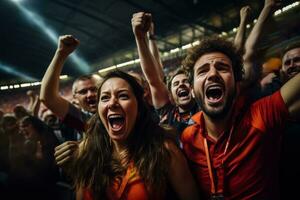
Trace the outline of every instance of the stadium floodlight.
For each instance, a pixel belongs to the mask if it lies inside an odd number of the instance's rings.
[[[10,1],[18,3],[24,0],[10,0]]]
[[[30,76],[25,73],[15,69],[15,67],[6,65],[2,63],[0,63],[0,70],[13,75],[24,78],[24,79],[32,81],[37,80],[35,77]]]
[[[15,1],[17,7],[30,23],[32,23],[36,26],[46,35],[47,35],[50,40],[56,45],[58,40],[59,35],[51,28],[48,25],[41,16],[31,10],[23,5],[19,4],[19,1],[23,1],[21,0],[12,0],[10,1]],[[80,56],[79,57],[78,53],[75,52],[71,54],[70,59],[81,73],[89,73],[90,71],[90,67],[88,63]]]

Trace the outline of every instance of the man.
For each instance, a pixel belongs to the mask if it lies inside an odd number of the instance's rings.
[[[189,77],[186,71],[182,69],[178,69],[170,79],[168,83],[168,89],[170,92],[171,97],[174,103],[173,105],[170,100],[163,106],[157,110],[161,120],[161,123],[170,125],[176,128],[180,134],[186,127],[192,115],[198,112],[198,106],[194,100],[192,96],[192,89]]]
[[[265,89],[262,90],[263,96],[268,95],[273,93],[277,90],[286,82],[292,78],[297,74],[300,72],[300,41],[298,41],[287,46],[284,50],[282,54],[282,66],[280,72],[274,77],[273,78],[271,83],[266,85]]]
[[[239,95],[239,89],[243,74],[242,59],[231,43],[218,38],[204,40],[196,47],[191,50],[185,60],[184,65],[193,76],[193,87],[196,100],[202,105],[202,111],[192,117],[194,124],[184,130],[181,139],[185,153],[190,161],[193,172],[199,183],[199,187],[205,198],[218,199],[278,199],[278,164],[282,132],[287,118],[299,116],[300,106],[297,102],[300,96],[300,73],[288,82],[278,91],[272,95],[259,100],[252,104],[245,104],[245,98]]]
[[[191,87],[188,81],[188,77],[183,70],[179,71],[172,77],[171,82],[170,89],[172,97],[175,101],[175,106],[170,101],[169,92],[164,82],[162,73],[163,74],[161,65],[159,64],[159,60],[152,55],[151,51],[148,44],[147,32],[150,31],[152,20],[151,13],[140,12],[133,15],[132,20],[132,27],[138,49],[139,56],[141,60],[141,64],[142,70],[146,79],[149,84],[152,97],[153,106],[157,110],[161,120],[161,124],[167,124],[173,126],[177,129],[179,133],[187,126],[188,120],[191,116],[197,110],[197,106],[192,98],[191,91]],[[153,37],[149,39],[153,40]],[[154,41],[150,41],[150,44]]]
[[[300,42],[299,42],[297,43],[296,43],[287,47],[284,52],[283,57],[282,71],[285,75],[285,76],[288,80],[292,78],[297,74],[300,72]]]
[[[52,60],[43,78],[41,86],[40,97],[44,104],[55,114],[62,119],[65,124],[80,131],[84,131],[86,121],[91,115],[97,111],[97,85],[100,80],[100,77],[96,75],[88,75],[82,76],[75,80],[73,84],[72,90],[73,94],[73,98],[77,100],[81,109],[81,111],[73,105],[68,101],[63,98],[59,93],[59,77],[61,73],[64,63],[70,54],[76,49],[79,44],[79,40],[70,35],[60,36],[58,43],[58,47]]]

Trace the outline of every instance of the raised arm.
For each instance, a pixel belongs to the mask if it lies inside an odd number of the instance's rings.
[[[159,50],[156,43],[156,38],[154,30],[154,23],[152,22],[150,26],[150,28],[148,32],[147,33],[149,44],[150,50],[154,58],[157,63],[156,67],[158,67],[157,71],[160,75],[161,79],[164,80],[164,78],[163,65],[159,54]]]
[[[40,108],[40,103],[41,103],[38,95],[36,95],[35,94],[33,103],[32,105],[32,109],[31,107],[32,111],[31,111],[33,115],[33,116],[38,117],[38,115]]]
[[[32,110],[34,102],[34,94],[32,90],[28,90],[26,93],[26,94],[29,98],[28,111],[31,112],[32,115]]]
[[[168,91],[157,69],[158,69],[157,63],[152,55],[148,46],[146,33],[147,34],[148,29],[149,30],[152,19],[151,18],[151,14],[142,12],[133,15],[132,22],[132,27],[136,42],[142,70],[149,84],[152,96],[153,105],[157,109],[162,107],[169,102],[169,98]]]
[[[246,32],[246,27],[247,21],[249,17],[250,12],[250,8],[249,6],[245,6],[241,8],[240,13],[240,22],[239,26],[234,42],[234,44],[238,51],[243,51],[244,49],[245,38]]]
[[[268,21],[272,16],[272,14],[275,9],[278,5],[277,1],[275,0],[265,0],[264,6],[259,16],[257,21],[252,30],[246,41],[245,48],[244,61],[244,65],[245,75],[243,85],[244,88],[256,83],[260,76],[260,72],[261,68],[260,67],[261,63],[256,62],[260,59],[260,55],[258,55],[257,48],[259,41],[266,30],[266,25]]]
[[[291,118],[299,120],[300,118],[300,73],[299,73],[291,79],[286,83],[284,84],[280,90],[282,97],[289,111]]]
[[[168,178],[171,185],[179,198],[179,199],[186,200],[197,200],[199,199],[197,187],[193,177],[188,166],[186,159],[180,150],[173,142],[169,141],[168,140],[165,144],[170,153],[171,159],[170,166],[168,174]]]
[[[27,93],[26,93],[29,98],[28,110],[32,116],[38,117],[38,115],[40,107],[40,100],[38,95],[34,94],[32,90],[28,90]]]
[[[58,43],[58,47],[52,60],[46,71],[42,80],[40,95],[41,100],[48,108],[60,118],[64,118],[67,113],[69,106],[69,102],[65,99],[59,94],[59,78],[64,64],[68,56],[75,50],[79,43],[79,40],[70,35],[60,36]]]

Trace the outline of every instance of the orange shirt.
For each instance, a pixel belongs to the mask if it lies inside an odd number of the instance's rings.
[[[147,189],[145,184],[141,177],[139,175],[135,167],[131,164],[130,164],[125,175],[122,180],[122,182],[120,185],[116,180],[113,184],[112,187],[108,188],[107,191],[107,196],[106,198],[110,200],[141,200],[158,199],[163,199],[163,196],[150,193]],[[84,190],[84,200],[93,200],[93,198],[91,192],[87,190]]]
[[[209,197],[211,189],[211,183],[209,175],[207,161],[204,146],[204,137],[206,137],[213,170],[216,174],[217,179],[216,184],[216,190],[219,191],[223,187],[225,199],[275,199],[279,197],[276,195],[278,183],[278,165],[281,142],[281,135],[283,127],[288,116],[288,111],[284,103],[279,91],[272,95],[259,100],[251,105],[242,105],[244,104],[235,105],[235,114],[232,116],[238,116],[239,119],[235,119],[233,125],[233,131],[226,154],[224,156],[224,150],[229,136],[228,131],[222,134],[217,141],[208,136],[205,130],[205,125],[202,111],[198,113],[191,118],[195,123],[184,130],[182,137],[183,148],[191,164],[191,169],[199,184],[200,189],[205,198]],[[248,106],[242,114],[238,115],[241,110],[241,107]]]

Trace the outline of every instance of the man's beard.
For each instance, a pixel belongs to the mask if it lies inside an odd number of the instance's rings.
[[[195,99],[199,107],[204,113],[212,119],[219,120],[224,118],[229,112],[232,106],[233,106],[234,100],[236,96],[236,88],[234,88],[234,91],[230,92],[228,95],[227,100],[226,98],[224,104],[219,107],[221,108],[215,109],[208,109],[206,105],[202,102],[204,102],[205,94],[204,95],[201,99],[201,95],[197,95]]]

